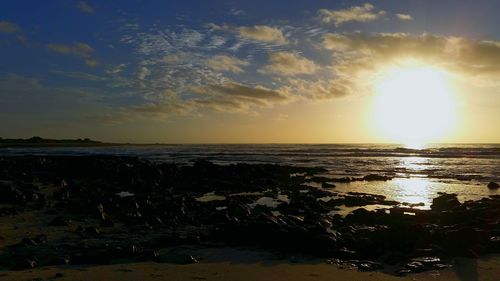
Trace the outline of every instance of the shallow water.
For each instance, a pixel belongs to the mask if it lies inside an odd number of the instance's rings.
[[[0,148],[0,155],[114,155],[137,156],[148,160],[188,165],[199,159],[208,160],[218,164],[247,163],[264,163],[319,167],[324,167],[327,171],[322,175],[329,177],[360,177],[370,174],[383,174],[395,178],[389,182],[371,182],[357,181],[346,184],[336,183],[335,191],[346,192],[352,191],[386,195],[389,200],[412,203],[422,202],[429,208],[431,200],[439,192],[457,193],[461,201],[477,199],[500,193],[486,188],[488,181],[500,181],[500,144],[476,144],[430,145],[422,149],[410,149],[395,145],[365,144],[355,145],[333,144],[303,145],[299,144],[241,145],[166,145],[94,147],[76,148],[67,147],[51,148]]]
[[[371,182],[366,182],[360,181],[348,183],[337,183],[334,191],[345,192],[358,192],[385,195],[387,199],[409,204],[424,203],[423,207],[418,208],[429,209],[433,198],[437,197],[439,192],[454,193],[458,194],[458,199],[462,202],[469,200],[477,200],[490,195],[500,194],[497,190],[490,190],[483,184],[467,182],[443,182],[435,179],[421,178],[396,178],[386,182],[379,181]]]

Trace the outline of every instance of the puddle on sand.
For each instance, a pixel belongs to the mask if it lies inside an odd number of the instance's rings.
[[[248,205],[253,208],[257,206],[258,205],[265,206],[271,208],[275,208],[279,205],[283,203],[287,203],[291,202],[287,195],[279,194],[278,193],[277,198],[267,197],[267,196],[259,198],[258,200],[251,204]]]
[[[195,198],[196,201],[201,202],[221,201],[226,200],[226,198],[225,196],[217,195],[213,192],[209,192],[211,193],[207,193],[199,197]]]
[[[383,210],[385,209],[385,212],[387,212],[392,208],[395,206],[387,205],[374,204],[372,205],[358,206],[348,207],[344,205],[342,205],[338,206],[340,210],[334,210],[329,212],[329,215],[335,215],[337,214],[343,217],[347,216],[349,214],[355,210],[358,209],[364,209],[368,211]]]
[[[136,194],[126,191],[122,191],[117,193],[116,194],[116,195],[122,198],[129,197],[131,197],[135,195]]]

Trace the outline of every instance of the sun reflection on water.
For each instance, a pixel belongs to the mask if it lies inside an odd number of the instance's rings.
[[[430,197],[435,192],[431,186],[430,180],[425,178],[409,178],[402,181],[397,179],[394,180],[395,186],[400,187],[395,189],[392,191],[399,193],[399,196],[396,194],[393,195],[394,197],[401,197],[401,201],[412,204],[423,203],[429,202]]]

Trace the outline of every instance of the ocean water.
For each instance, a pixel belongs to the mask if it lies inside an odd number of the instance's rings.
[[[474,200],[491,195],[500,193],[486,188],[486,184],[491,181],[500,182],[500,144],[435,144],[419,149],[411,149],[396,145],[368,144],[349,145],[345,144],[231,144],[186,145],[141,145],[98,147],[11,148],[0,150],[0,155],[122,155],[137,156],[148,160],[189,165],[195,160],[204,159],[220,164],[241,163],[265,163],[321,167],[326,169],[324,176],[333,177],[360,177],[370,174],[382,174],[392,176],[393,180],[385,182],[365,182],[361,181],[344,184],[337,184],[336,191],[343,192],[352,191],[386,195],[390,199],[411,203],[423,202],[427,208],[438,192],[458,193],[460,200]]]

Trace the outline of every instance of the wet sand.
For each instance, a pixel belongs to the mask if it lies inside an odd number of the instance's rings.
[[[364,280],[379,281],[435,280],[458,281],[497,281],[500,274],[500,257],[492,257],[478,260],[468,259],[461,259],[455,268],[437,271],[432,271],[399,277],[379,272],[361,272],[345,269],[340,269],[335,266],[326,264],[294,264],[274,262],[273,263],[235,264],[226,262],[220,263],[202,263],[186,265],[161,264],[152,262],[102,266],[82,267],[46,267],[21,271],[8,271],[0,272],[0,279],[5,281],[38,280],[83,280],[108,281],[117,280],[121,281],[136,280],[217,280],[222,281],[239,280],[243,281],[258,280],[294,280],[298,281],[315,280],[360,281]]]

